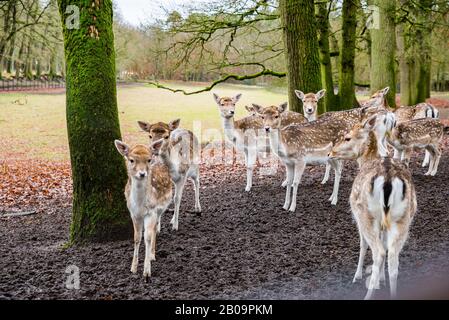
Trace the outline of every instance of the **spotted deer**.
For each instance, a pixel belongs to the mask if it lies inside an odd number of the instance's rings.
[[[409,163],[411,151],[415,148],[420,149],[424,148],[430,155],[429,159],[430,161],[429,168],[425,175],[430,175],[434,176],[437,172],[439,162],[441,156],[441,152],[439,147],[444,133],[444,126],[438,119],[428,118],[419,119],[402,122],[396,125],[393,129],[391,133],[387,138],[388,142],[395,148],[395,154],[394,158],[404,161],[408,164]]]
[[[332,194],[329,199],[332,205],[336,205],[338,198],[338,192],[342,169],[342,162],[328,157],[329,152],[334,144],[344,137],[345,133],[351,129],[354,125],[378,110],[377,107],[382,100],[375,97],[369,101],[364,108],[357,108],[343,111],[326,113],[325,115],[314,121],[302,124],[294,124],[282,128],[280,124],[280,116],[285,111],[286,105],[264,107],[253,104],[253,106],[257,111],[263,123],[264,128],[268,134],[270,139],[270,148],[281,160],[287,168],[287,183],[286,196],[283,208],[292,212],[296,210],[296,202],[298,186],[305,168],[307,164],[312,165],[329,164],[335,173],[334,185]]]
[[[175,185],[174,204],[174,213],[171,222],[173,230],[178,230],[179,222],[179,213],[182,196],[185,185],[188,179],[192,180],[194,186],[195,196],[195,213],[201,213],[200,196],[200,184],[199,161],[199,145],[198,140],[194,134],[190,131],[185,129],[179,128],[180,118],[167,123],[159,122],[151,124],[143,121],[137,121],[140,128],[148,133],[150,142],[151,143],[161,139],[167,143],[167,156],[163,160],[170,170],[170,175]]]
[[[310,121],[318,120],[318,101],[323,97],[324,97],[326,91],[327,90],[323,89],[315,93],[309,93],[305,94],[301,91],[299,90],[295,90],[295,93],[298,98],[302,101],[304,115],[310,123]]]
[[[119,153],[125,158],[128,176],[128,180],[125,189],[125,195],[128,209],[130,213],[134,228],[134,252],[131,267],[131,273],[137,273],[139,249],[142,236],[142,230],[144,232],[145,250],[144,270],[143,275],[146,282],[151,275],[151,261],[155,259],[156,235],[161,216],[166,210],[171,202],[172,196],[172,184],[168,169],[163,163],[153,156],[155,151],[161,148],[162,144],[161,141],[155,142],[150,147],[139,144],[131,147],[119,140],[115,140],[115,145]]]
[[[247,181],[245,191],[250,191],[252,186],[252,178],[258,152],[266,152],[267,150],[266,145],[257,143],[258,136],[265,133],[261,132],[262,123],[260,118],[254,115],[254,110],[248,106],[247,110],[251,114],[239,120],[234,119],[235,110],[236,104],[242,96],[238,94],[233,97],[220,97],[214,93],[213,95],[214,99],[218,106],[225,135],[228,140],[233,143],[233,144],[237,150],[244,152],[247,171]],[[303,123],[307,121],[300,113],[287,111],[282,120],[282,125],[287,125],[293,123]],[[285,102],[285,108],[287,105]]]
[[[407,238],[410,225],[417,208],[415,189],[410,172],[406,164],[394,159],[380,156],[376,137],[373,131],[376,120],[375,115],[362,123],[358,124],[346,135],[345,139],[336,144],[332,149],[329,157],[337,159],[351,159],[358,157],[361,161],[361,166],[359,172],[354,181],[350,196],[350,206],[358,227],[360,239],[360,251],[357,269],[353,282],[362,279],[364,260],[368,246],[372,252],[373,262],[371,274],[368,284],[368,289],[365,299],[372,299],[374,289],[378,289],[381,281],[385,281],[385,262],[388,258],[388,270],[391,296],[396,298],[399,259],[399,255]]]
[[[393,110],[392,110],[396,116],[396,120],[398,124],[404,122],[417,119],[428,118],[439,119],[439,112],[437,108],[432,105],[428,103],[424,102],[425,103],[421,103],[411,106],[402,106]],[[424,159],[422,163],[422,167],[429,165],[431,153],[426,150]],[[395,157],[398,157],[397,151],[395,149]]]

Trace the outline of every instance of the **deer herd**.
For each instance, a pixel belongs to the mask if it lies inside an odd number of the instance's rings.
[[[326,165],[325,175],[321,183],[327,183],[331,168],[335,174],[332,194],[329,199],[333,206],[337,203],[340,182],[344,161],[357,160],[359,171],[353,183],[349,201],[353,215],[358,227],[360,240],[360,254],[354,282],[361,279],[367,247],[371,248],[373,264],[365,299],[372,298],[374,290],[380,288],[380,282],[385,280],[385,265],[387,260],[391,296],[396,297],[399,255],[407,237],[409,228],[417,207],[416,195],[409,164],[411,152],[415,149],[424,149],[426,153],[423,166],[430,165],[426,175],[436,175],[441,154],[440,145],[445,128],[438,118],[438,109],[427,103],[393,109],[389,107],[386,98],[388,87],[377,92],[358,108],[318,115],[317,108],[319,100],[325,95],[325,90],[307,94],[295,89],[296,96],[302,101],[304,114],[287,110],[287,103],[274,106],[246,105],[248,116],[235,120],[235,110],[241,94],[230,97],[223,97],[213,94],[221,118],[225,136],[237,150],[244,154],[246,167],[246,184],[245,191],[249,192],[253,184],[253,174],[259,153],[269,150],[276,155],[286,168],[286,177],[281,186],[285,188],[284,210],[295,212],[299,185],[306,166]],[[201,213],[199,164],[200,154],[198,138],[190,131],[180,128],[180,119],[166,123],[162,122],[152,123],[138,121],[139,127],[149,135],[149,145],[139,144],[131,147],[119,140],[114,141],[116,148],[125,159],[128,172],[128,181],[124,191],[134,227],[134,253],[130,272],[137,273],[139,248],[143,231],[145,244],[145,257],[143,275],[146,281],[151,274],[151,261],[155,259],[156,234],[161,230],[161,216],[173,201],[174,213],[171,222],[173,230],[177,230],[182,193],[188,179],[192,180],[195,193],[195,212]],[[174,197],[171,191],[174,184]]]

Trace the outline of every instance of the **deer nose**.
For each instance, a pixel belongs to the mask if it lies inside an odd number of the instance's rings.
[[[139,176],[142,178],[146,176],[146,173],[144,172],[139,172]]]
[[[232,115],[234,115],[235,111],[231,110],[230,113]]]
[[[265,131],[268,132],[270,132],[270,127],[265,127]]]

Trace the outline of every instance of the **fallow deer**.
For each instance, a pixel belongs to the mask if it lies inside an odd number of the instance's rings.
[[[151,261],[155,259],[155,254],[157,225],[160,218],[171,202],[172,196],[172,184],[168,168],[156,158],[152,154],[162,146],[162,141],[155,142],[151,145],[151,149],[147,146],[141,144],[130,147],[119,140],[115,140],[115,145],[119,153],[125,157],[128,175],[128,181],[125,188],[125,196],[130,213],[134,228],[134,252],[131,267],[131,273],[137,273],[139,248],[142,236],[142,231],[144,231],[145,250],[145,258],[143,275],[146,281],[151,275]]]
[[[233,97],[220,97],[214,93],[213,96],[218,106],[226,138],[231,142],[232,142],[236,149],[244,152],[247,171],[247,183],[244,191],[250,191],[252,186],[252,177],[257,158],[257,152],[267,152],[267,146],[263,144],[258,144],[257,139],[259,135],[266,134],[261,131],[262,123],[258,117],[251,113],[252,109],[248,107],[247,109],[250,113],[250,115],[238,120],[234,120],[235,108],[237,103],[241,97],[241,93]],[[294,123],[303,123],[307,121],[304,116],[298,113],[288,111],[282,118],[282,125],[285,126]],[[282,185],[286,184],[285,180]]]
[[[194,186],[195,196],[195,212],[201,213],[201,207],[199,198],[200,194],[199,152],[199,145],[198,140],[192,132],[186,129],[178,128],[180,123],[180,119],[176,119],[169,123],[159,122],[151,124],[143,121],[137,121],[140,128],[149,134],[150,143],[162,139],[167,142],[167,152],[168,156],[165,162],[170,170],[170,175],[175,185],[174,204],[174,213],[171,222],[173,230],[178,230],[178,225],[180,205],[185,184],[188,179],[192,180]],[[157,228],[160,229],[160,221]]]
[[[334,144],[343,138],[346,132],[350,130],[354,125],[378,110],[377,106],[383,101],[376,96],[371,99],[364,108],[358,108],[336,112],[330,112],[314,121],[298,125],[292,125],[282,128],[280,124],[280,116],[285,111],[286,105],[274,106],[264,108],[258,105],[253,104],[263,122],[264,129],[268,132],[270,139],[270,146],[273,151],[281,160],[285,165],[287,169],[287,184],[286,197],[283,208],[292,212],[296,210],[296,201],[298,186],[305,168],[306,164],[315,165],[324,164],[328,164],[334,169],[335,177],[332,195],[329,199],[332,205],[336,205],[338,198],[339,183],[341,178],[342,162],[334,159],[329,159],[328,154]]]
[[[324,97],[326,90],[322,89],[315,94],[315,93],[309,93],[305,94],[301,91],[299,90],[295,90],[295,93],[298,98],[302,101],[304,115],[308,120],[310,122],[318,119],[318,101],[323,97]]]
[[[357,124],[343,139],[333,147],[330,157],[337,159],[353,159],[359,156],[361,164],[360,170],[353,183],[350,198],[350,206],[358,227],[360,239],[360,252],[357,269],[353,282],[362,278],[364,260],[368,246],[371,248],[373,259],[372,273],[368,285],[368,289],[365,299],[371,299],[373,295],[373,290],[379,288],[380,280],[385,281],[385,266],[386,254],[388,254],[388,268],[391,296],[395,298],[397,291],[397,283],[399,259],[400,252],[407,238],[410,224],[416,211],[417,205],[415,190],[411,174],[406,165],[397,160],[386,157],[380,157],[378,147],[377,139],[373,131],[376,120],[375,116],[370,118],[361,124]]]
[[[435,119],[439,118],[439,113],[438,109],[429,103],[423,102],[425,103],[421,103],[411,106],[402,106],[393,110],[392,110],[396,116],[396,120],[398,124],[404,122],[417,119],[426,118],[431,118]],[[422,167],[429,165],[431,155],[426,149],[425,153],[425,157],[422,163]],[[396,149],[395,151],[395,157],[399,156],[398,155]]]
[[[399,123],[393,129],[391,133],[387,138],[388,142],[395,148],[395,158],[405,161],[407,164],[409,163],[411,151],[415,148],[419,149],[424,148],[430,155],[430,163],[429,168],[425,175],[435,175],[437,171],[439,162],[441,156],[441,152],[439,148],[444,132],[444,126],[438,119],[428,118],[423,118]]]

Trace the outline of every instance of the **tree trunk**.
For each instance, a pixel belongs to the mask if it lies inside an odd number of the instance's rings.
[[[339,87],[339,93],[340,107],[342,110],[351,108],[357,106],[354,88],[354,80],[355,66],[354,62],[355,56],[357,18],[357,9],[359,5],[359,1],[355,0],[344,0],[342,10],[342,43],[340,53]]]
[[[326,90],[325,101],[325,110],[332,111],[339,110],[339,102],[338,98],[334,93],[334,88],[332,70],[331,58],[330,54],[329,33],[330,28],[328,14],[329,16],[328,7],[328,3],[324,2],[317,3],[316,14],[318,33],[318,38],[320,58],[321,75],[322,81]]]
[[[113,140],[121,138],[118,115],[116,92],[114,43],[112,28],[112,1],[58,0],[59,9],[62,19],[67,81],[66,104],[67,124],[73,183],[73,209],[70,233],[70,242],[73,243],[91,239],[100,240],[128,237],[130,233],[130,221],[124,196],[124,188],[127,178],[123,159],[115,149]],[[77,5],[80,13],[80,29],[68,29],[65,20],[66,5]]]
[[[379,23],[371,29],[371,38],[372,42],[371,47],[371,71],[370,76],[371,92],[374,92],[387,86],[391,87],[390,88],[387,98],[388,102],[391,107],[395,107],[396,78],[395,75],[395,49],[396,45],[395,28],[395,16],[396,0],[374,0],[372,4],[379,8]]]
[[[319,50],[313,0],[280,0],[279,3],[284,40],[284,46],[286,55],[288,90],[289,104],[292,111],[302,112],[302,104],[295,94],[293,90],[298,89],[304,92],[316,92],[322,89],[320,67]],[[319,103],[319,113],[325,112],[324,103]]]

